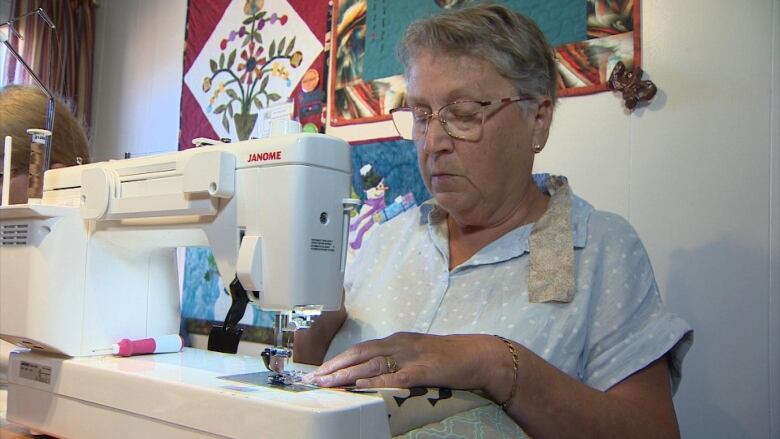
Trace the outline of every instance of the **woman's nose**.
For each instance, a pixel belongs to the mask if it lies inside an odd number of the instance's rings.
[[[425,149],[428,153],[443,152],[450,151],[453,147],[453,140],[446,130],[446,122],[441,121],[440,117],[432,117],[428,124],[425,139]]]

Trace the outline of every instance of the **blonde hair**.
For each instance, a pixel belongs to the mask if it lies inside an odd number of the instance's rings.
[[[18,172],[27,172],[29,167],[31,136],[27,133],[27,129],[35,128],[44,129],[48,102],[46,95],[40,89],[30,86],[20,86],[12,85],[0,89],[0,142],[7,136],[11,136],[13,140],[13,151],[11,161],[11,167]],[[66,104],[61,99],[55,98],[55,114],[51,145],[51,164],[58,163],[68,166],[89,162],[88,143],[84,125],[78,121]]]
[[[500,75],[512,82],[518,92],[539,98],[547,95],[555,104],[557,88],[557,73],[553,52],[541,30],[532,20],[500,4],[481,4],[459,9],[451,9],[437,15],[415,21],[408,27],[399,44],[398,55],[407,72],[421,48],[449,56],[467,56],[488,61]]]

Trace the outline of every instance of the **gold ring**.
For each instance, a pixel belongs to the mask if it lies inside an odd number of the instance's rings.
[[[397,372],[398,368],[397,363],[393,357],[391,356],[386,356],[385,358],[387,369],[387,373],[393,373]]]

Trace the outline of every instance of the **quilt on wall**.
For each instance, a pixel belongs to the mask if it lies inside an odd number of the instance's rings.
[[[181,124],[179,149],[190,148],[192,139],[199,137],[218,139],[245,140],[251,137],[259,137],[264,125],[263,116],[288,103],[293,105],[296,117],[310,108],[317,98],[324,104],[323,72],[325,35],[327,31],[329,7],[326,1],[292,0],[190,0],[188,4],[181,109]],[[321,128],[321,114],[317,113],[313,121]]]
[[[430,197],[419,175],[415,147],[413,142],[404,140],[381,141],[353,144],[351,151],[353,172],[352,176],[353,198],[360,198],[362,203],[360,209],[354,213],[350,221],[349,243],[348,252],[350,258],[361,247],[363,242],[373,231],[375,225],[391,220],[400,214],[426,200]]]
[[[332,45],[330,65],[332,79],[329,89],[330,123],[335,126],[389,120],[389,110],[404,103],[406,90],[400,66],[396,60],[394,52],[401,31],[414,19],[435,13],[443,8],[459,7],[473,2],[466,0],[427,0],[423,1],[403,0],[335,0],[334,4]],[[604,91],[612,68],[620,60],[630,69],[639,65],[640,57],[639,20],[640,0],[506,0],[500,1],[534,19],[554,47],[557,59],[559,96],[570,96]]]
[[[188,0],[181,107],[179,150],[192,147],[192,139],[203,137],[214,139],[226,138],[234,141],[263,136],[267,120],[274,117],[296,118],[304,123],[308,131],[321,131],[325,98],[324,83],[324,47],[329,17],[328,1],[290,0]],[[210,251],[204,248],[190,248],[185,251],[182,317],[200,323],[187,325],[193,332],[206,333],[211,325],[202,322],[222,321],[231,303]],[[240,323],[251,326],[270,327],[273,321],[270,313],[260,312],[254,307],[249,307]]]

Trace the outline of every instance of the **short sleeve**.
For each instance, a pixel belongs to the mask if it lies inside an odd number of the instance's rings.
[[[592,296],[589,312],[589,330],[584,353],[585,360],[581,374],[581,380],[592,387],[604,391],[668,353],[671,359],[670,363],[672,388],[675,392],[680,382],[682,361],[692,343],[693,332],[686,322],[664,309],[647,253],[633,228],[620,215],[602,214],[593,216],[589,225],[589,246],[593,244],[590,250],[596,252],[598,271],[594,274],[591,288]]]

